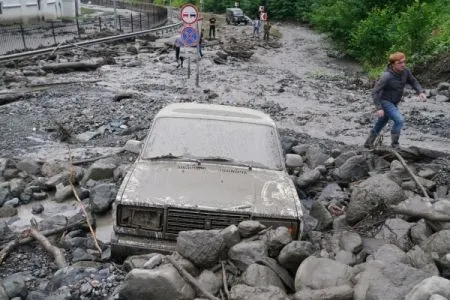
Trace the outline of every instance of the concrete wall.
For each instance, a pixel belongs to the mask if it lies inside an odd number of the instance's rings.
[[[75,17],[77,9],[80,15],[80,0],[0,0],[2,11],[0,15],[0,24],[25,23],[23,24],[41,21],[54,20],[64,17]]]

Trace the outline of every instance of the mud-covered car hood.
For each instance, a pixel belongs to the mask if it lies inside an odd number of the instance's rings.
[[[182,208],[213,209],[228,210],[261,214],[266,214],[290,217],[300,217],[302,214],[295,188],[287,172],[261,169],[223,165],[207,164],[199,164],[190,162],[140,161],[135,165],[133,170],[124,180],[117,199],[121,204],[128,205],[157,206],[172,206]]]

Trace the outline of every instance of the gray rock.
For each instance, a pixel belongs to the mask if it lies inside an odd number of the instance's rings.
[[[34,160],[29,158],[25,158],[17,163],[16,166],[19,170],[27,172],[29,174],[35,175],[40,174],[41,170],[41,166],[38,162]]]
[[[241,284],[237,284],[232,287],[230,293],[232,300],[289,300],[289,297],[279,288],[274,286],[270,286],[262,287],[263,286],[256,287],[252,287],[245,285]]]
[[[153,256],[144,264],[143,268],[146,269],[153,269],[161,264],[163,260],[163,256],[161,254],[157,254]]]
[[[313,290],[309,289],[296,292],[294,296],[294,300],[353,300],[353,296],[354,292],[352,287],[349,285],[341,285],[339,286],[322,289],[317,290]]]
[[[113,178],[114,168],[115,170],[116,166],[111,160],[105,159],[104,160],[100,160],[91,165],[86,172],[81,182],[85,183],[90,179],[98,181],[98,180],[109,179]]]
[[[449,97],[445,95],[439,94],[440,95],[436,95],[435,100],[436,98],[436,102],[448,102],[450,101],[450,97]]]
[[[2,206],[4,207],[0,207],[0,218],[4,218],[16,216],[18,212],[16,208],[11,206]]]
[[[193,262],[196,266],[204,268],[211,267],[219,262],[219,258],[224,254],[226,246],[223,237],[219,231],[211,230],[194,230],[190,231],[181,231],[177,238],[177,252],[184,257]]]
[[[75,137],[78,141],[82,142],[86,142],[100,135],[101,133],[97,131],[88,131],[76,135]]]
[[[1,279],[0,281],[0,299],[4,300],[8,300],[9,298],[9,297],[4,287],[3,288],[3,283]]]
[[[449,299],[445,297],[437,294],[432,294],[434,295],[430,296],[429,300],[447,300]]]
[[[369,169],[366,159],[363,155],[355,155],[346,160],[344,164],[334,170],[333,175],[338,181],[348,183],[359,180],[365,177],[367,177]]]
[[[198,279],[199,284],[206,290],[210,292],[210,293],[214,295],[219,293],[219,290],[223,287],[222,276],[218,276],[214,273],[208,270],[204,270],[200,275]],[[201,295],[201,291],[197,291],[197,295]]]
[[[318,230],[322,230],[327,229],[331,227],[333,223],[333,217],[331,214],[322,202],[318,201],[314,201],[311,208],[310,213],[310,215],[318,221],[318,226],[314,229]]]
[[[147,269],[145,266],[147,262],[151,260],[152,258],[161,255],[157,253],[150,253],[148,254],[136,255],[128,256],[125,260],[123,264],[125,270],[128,272],[136,268],[143,269]]]
[[[398,300],[404,300],[407,293],[418,283],[429,276],[429,274],[405,264],[398,263],[394,263],[387,265],[378,261],[373,261],[373,262],[365,264],[364,269],[356,278],[357,282],[354,288],[354,300],[377,300],[381,299]]]
[[[54,229],[58,227],[63,227],[67,225],[68,223],[68,221],[66,217],[62,215],[53,215],[39,222],[39,227],[41,231],[45,230]]]
[[[450,253],[450,230],[444,230],[437,232],[432,235],[419,246],[426,252],[436,252],[440,255],[444,255],[448,253]]]
[[[275,286],[279,288],[285,292],[285,288],[281,280],[276,273],[269,268],[269,267],[257,264],[250,264],[244,272],[241,277],[242,282],[247,285],[255,287],[258,286]]]
[[[26,298],[28,292],[25,281],[24,280],[22,276],[18,274],[14,274],[7,277],[3,280],[3,286],[9,298],[19,297],[22,298]]]
[[[404,192],[399,185],[390,179],[385,175],[376,175],[365,180],[357,186],[354,189],[351,195],[351,199],[346,212],[347,221],[351,224],[358,222],[374,209],[376,209],[379,205],[384,204],[389,205],[398,203],[404,200],[405,196]]]
[[[420,244],[426,240],[433,234],[433,232],[429,226],[427,224],[424,219],[421,219],[421,220],[411,227],[410,232],[411,239],[414,244]]]
[[[5,169],[3,172],[3,176],[6,181],[11,180],[18,176],[18,175],[20,171],[17,169]]]
[[[400,247],[403,251],[407,251],[412,247],[412,243],[409,237],[409,232],[411,227],[415,225],[415,223],[410,223],[405,221],[401,219],[396,218],[394,219],[389,219],[385,221],[385,223],[379,232],[375,237],[376,238],[385,240]]]
[[[10,159],[6,158],[0,158],[0,177],[4,175],[3,174],[4,171],[10,163]]]
[[[347,251],[355,254],[361,251],[363,247],[363,245],[361,237],[358,233],[351,231],[342,231],[340,235],[339,244],[341,248]]]
[[[351,266],[355,265],[357,261],[356,260],[356,256],[351,252],[343,250],[341,250],[336,253],[335,260],[346,265]]]
[[[286,159],[285,163],[287,168],[294,168],[303,166],[303,160],[301,156],[297,154],[286,154]]]
[[[405,300],[428,300],[434,294],[438,294],[442,296],[446,299],[450,299],[450,280],[440,277],[436,276],[432,276],[423,280],[419,283],[406,295]]]
[[[409,251],[406,254],[409,260],[409,264],[416,268],[424,271],[430,274],[438,276],[439,275],[439,271],[430,253],[426,253],[417,245],[416,245]]]
[[[19,178],[14,178],[10,180],[10,193],[12,197],[19,197],[20,195],[24,190],[26,186],[24,180]]]
[[[74,265],[70,266],[60,269],[54,273],[49,284],[54,291],[62,287],[72,285],[78,284],[82,280],[86,278],[90,278],[94,274],[96,273],[98,269],[97,265],[99,263],[89,262],[93,264],[92,267],[86,267]]]
[[[266,228],[266,226],[265,226],[258,221],[249,220],[247,221],[243,221],[238,224],[238,229],[241,236],[241,237],[245,238],[253,235]]]
[[[44,206],[41,204],[34,204],[32,207],[31,213],[34,214],[39,214],[43,212],[44,210]]]
[[[238,227],[235,225],[231,225],[220,231],[220,233],[222,236],[227,247],[230,248],[235,245],[241,241],[241,239]]]
[[[297,271],[298,267],[301,263],[301,262],[314,253],[315,249],[312,243],[307,241],[293,241],[282,248],[279,255],[277,259],[280,264],[285,268],[293,273]]]
[[[195,298],[195,291],[181,276],[175,268],[169,265],[166,265],[157,269],[150,270],[140,269],[134,269],[129,272],[119,288],[119,299],[141,299],[164,300],[172,299],[175,300],[189,300]]]
[[[15,235],[6,222],[7,221],[1,221],[0,219],[0,241],[10,241],[14,236]]]
[[[326,186],[322,191],[318,199],[316,200],[323,202],[329,202],[334,201],[339,202],[344,201],[348,199],[347,193],[344,192],[338,184],[333,182],[326,185]]]
[[[124,150],[132,153],[139,154],[141,151],[143,143],[141,141],[135,140],[128,140],[124,146]]]
[[[397,246],[392,244],[386,244],[382,246],[373,254],[374,259],[381,261],[388,265],[392,263],[409,263],[409,260],[405,252]]]
[[[92,204],[92,208],[94,213],[104,213],[108,211],[111,207],[112,203],[115,199],[117,193],[117,189],[115,184],[99,184],[92,188],[90,192],[90,200]]]
[[[55,188],[57,188],[56,192],[53,199],[54,199],[55,202],[62,202],[73,197],[74,196],[72,186],[68,185],[66,186],[62,186],[64,185],[60,184]]]
[[[87,261],[91,261],[95,260],[95,257],[86,252],[84,249],[80,248],[77,248],[73,251],[72,256],[72,262]]]
[[[417,175],[420,177],[426,178],[427,179],[431,178],[436,175],[436,171],[433,170],[429,168],[425,168],[425,169],[419,171]]]
[[[0,183],[0,206],[1,206],[9,199],[10,195],[9,186],[10,188],[10,183],[8,182],[3,182],[5,183]]]
[[[281,226],[282,227],[278,227],[275,229],[269,230],[266,234],[266,244],[268,249],[268,253],[269,257],[275,257],[279,255],[281,249],[292,241],[292,237],[290,233],[289,232],[287,227]]]
[[[45,200],[47,197],[47,193],[45,192],[33,192],[31,196],[32,199],[38,201]]]
[[[352,285],[350,280],[352,273],[352,268],[339,262],[325,258],[318,258],[311,256],[304,260],[301,264],[297,271],[295,279],[295,290],[298,291],[305,289],[315,289],[313,290],[321,289],[343,285]]]
[[[304,156],[306,153],[309,147],[308,145],[304,144],[300,144],[292,147],[292,152],[293,152],[301,156]]]
[[[115,182],[117,182],[123,179],[126,175],[131,166],[131,164],[121,164],[114,170],[113,174],[113,178]]]
[[[350,158],[357,155],[358,154],[354,151],[347,151],[349,152],[345,152],[336,157],[335,158],[335,167],[338,168],[342,165]]]
[[[323,165],[326,160],[327,160],[329,156],[324,153],[320,147],[321,146],[315,145],[310,145],[312,146],[309,146],[307,152],[306,150],[305,158],[308,163],[308,164],[311,169],[315,168],[320,165]]]
[[[322,175],[320,171],[321,170],[315,169],[311,170],[309,170],[299,176],[296,182],[297,184],[300,188],[304,188],[319,181]]]
[[[29,292],[26,298],[26,300],[45,300],[49,297],[43,293],[38,291],[33,291]],[[1,295],[0,298],[1,300]]]
[[[236,266],[242,270],[244,270],[250,265],[257,262],[259,260],[261,260],[268,256],[268,252],[266,244],[262,241],[252,241],[248,242],[241,242],[237,244],[230,248],[228,252],[228,256],[236,265]]]

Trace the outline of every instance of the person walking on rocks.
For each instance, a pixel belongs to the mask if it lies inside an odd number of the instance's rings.
[[[177,37],[174,42],[173,47],[175,49],[175,53],[177,65],[177,68],[181,67],[179,66],[183,67],[184,56],[180,56],[180,51],[182,44],[181,38],[179,37]]]
[[[399,141],[401,132],[404,122],[404,118],[398,108],[398,104],[402,99],[404,88],[406,84],[411,85],[422,101],[426,101],[426,95],[424,90],[408,68],[406,68],[406,57],[404,53],[400,52],[395,52],[389,56],[389,63],[383,74],[377,82],[372,91],[372,99],[375,105],[376,109],[375,113],[378,118],[370,132],[369,136],[365,142],[363,147],[371,149],[378,135],[391,118],[394,123],[391,130],[391,144],[394,149],[400,149]]]
[[[213,39],[211,38],[215,39],[215,33],[216,23],[216,19],[213,14],[209,20],[209,40]]]
[[[269,39],[269,35],[271,27],[272,26],[268,20],[264,25],[263,30],[264,28],[264,40],[268,41]]]

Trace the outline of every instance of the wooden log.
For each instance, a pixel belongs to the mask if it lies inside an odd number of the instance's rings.
[[[30,227],[30,234],[50,253],[54,256],[56,265],[57,265],[59,270],[60,269],[66,267],[67,265],[65,258],[60,248],[57,247],[52,245],[46,237],[39,232],[39,231],[32,227],[31,229]]]
[[[42,66],[42,69],[47,72],[62,73],[66,73],[74,71],[93,71],[100,67],[102,65],[101,63],[83,62],[68,62],[64,63],[61,63],[49,64]]]
[[[435,214],[428,212],[418,212],[402,208],[399,208],[395,206],[390,207],[394,213],[401,214],[413,217],[416,217],[420,219],[424,219],[435,222],[450,222],[450,217],[449,215],[439,214]]]
[[[216,297],[202,287],[192,275],[191,275],[180,265],[171,257],[169,256],[165,256],[168,260],[187,281],[189,283],[195,287],[207,298],[211,300],[218,300],[220,299]]]
[[[0,252],[0,264],[2,263],[7,256],[19,243],[19,239],[17,238],[15,238],[15,239],[11,241],[7,244],[5,246]]]
[[[84,218],[78,222],[66,225],[66,226],[53,229],[52,230],[42,231],[40,233],[45,236],[49,236],[68,230],[72,229],[77,226],[83,225],[85,222]],[[18,244],[19,245],[23,245],[28,243],[34,240],[34,238],[32,237],[25,237],[27,238],[19,239]],[[5,244],[0,245],[0,249],[3,249],[8,246],[9,243]]]

